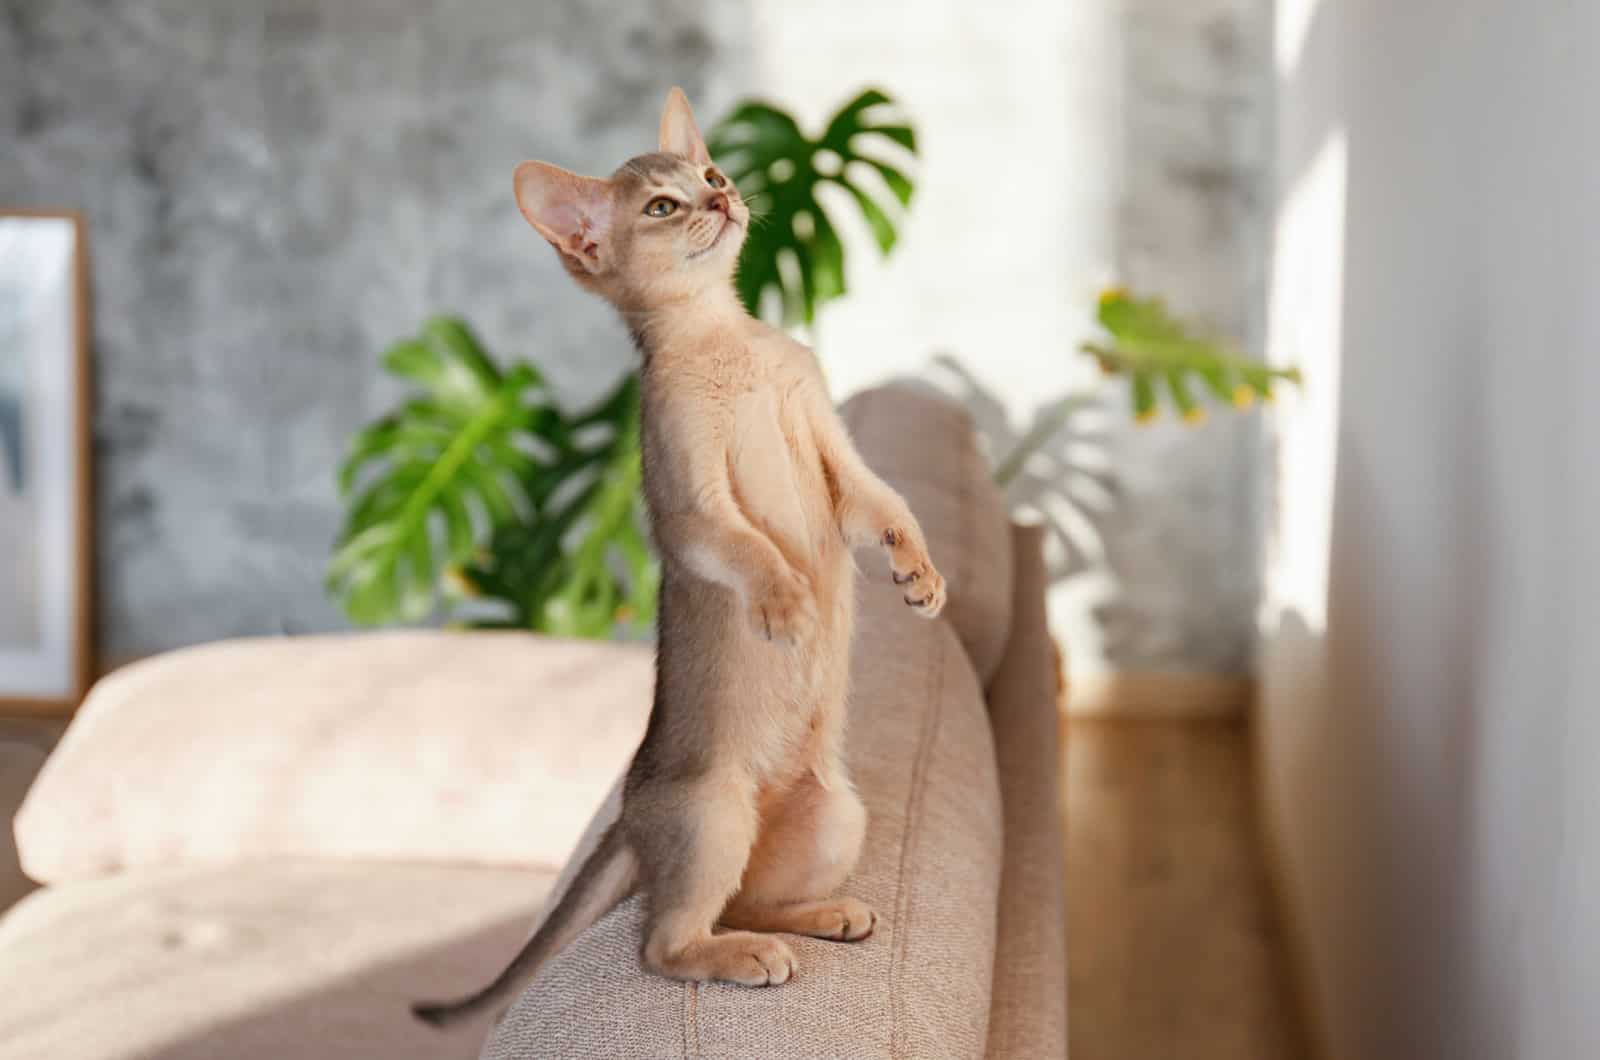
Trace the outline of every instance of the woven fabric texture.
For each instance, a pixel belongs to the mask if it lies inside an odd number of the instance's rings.
[[[1000,797],[987,715],[974,672],[949,627],[912,616],[889,585],[864,584],[854,667],[849,756],[852,774],[871,814],[864,855],[845,892],[871,903],[882,917],[875,936],[855,945],[791,938],[800,965],[795,979],[780,988],[749,989],[721,984],[683,984],[648,975],[639,963],[643,911],[639,898],[626,902],[560,955],[521,996],[484,1047],[484,1060],[658,1060],[662,1058],[808,1060],[892,1058],[896,1060],[975,1060],[985,1055],[1002,846]]]

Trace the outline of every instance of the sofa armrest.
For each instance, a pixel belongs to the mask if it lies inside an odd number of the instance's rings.
[[[652,651],[646,646],[560,640],[519,633],[407,631],[219,642],[155,657],[114,673],[96,686],[44,767],[16,819],[16,834],[23,867],[36,881],[53,883],[159,864],[287,856],[358,857],[555,868],[563,862],[643,733],[653,686]]]

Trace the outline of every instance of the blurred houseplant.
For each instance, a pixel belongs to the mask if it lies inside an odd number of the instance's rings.
[[[349,510],[327,574],[327,587],[353,621],[364,624],[423,620],[442,608],[474,625],[526,628],[559,635],[597,637],[647,629],[653,619],[658,573],[641,528],[638,380],[631,375],[592,408],[573,414],[558,408],[537,368],[526,360],[499,369],[462,322],[441,317],[383,354],[383,367],[413,388],[412,397],[356,434],[339,474],[340,493]],[[747,310],[777,323],[812,325],[820,305],[845,293],[844,246],[816,191],[827,183],[844,189],[859,209],[884,255],[897,243],[894,213],[908,205],[915,185],[896,161],[896,151],[916,155],[914,129],[892,117],[892,100],[870,88],[838,110],[819,138],[808,138],[789,114],[764,102],[744,101],[711,130],[710,147],[757,215],[742,252],[736,284]]]
[[[1105,375],[1128,378],[1134,416],[1141,423],[1156,418],[1163,394],[1187,423],[1204,421],[1207,407],[1194,398],[1196,386],[1237,407],[1246,408],[1258,400],[1271,401],[1277,382],[1301,383],[1299,368],[1277,368],[1240,355],[1221,340],[1206,336],[1192,325],[1173,317],[1159,298],[1135,298],[1123,288],[1110,288],[1100,295],[1097,316],[1107,338],[1082,344],[1081,351],[1095,358]],[[1080,410],[1100,400],[1097,388],[1086,387],[1069,393],[1042,408],[1031,428],[998,464],[995,479],[1003,487],[1011,482],[1033,456]]]

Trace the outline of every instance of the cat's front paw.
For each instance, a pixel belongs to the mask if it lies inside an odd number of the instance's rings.
[[[868,905],[854,898],[842,898],[821,904],[813,911],[811,918],[812,922],[804,927],[801,933],[835,941],[859,941],[871,936],[877,924],[877,915]]]
[[[890,528],[884,532],[882,541],[889,552],[893,582],[902,589],[904,602],[923,617],[936,617],[943,609],[946,599],[945,580],[935,567],[919,539],[899,528]]]
[[[756,632],[767,640],[792,642],[805,639],[815,627],[817,620],[814,594],[803,579],[791,572],[772,581],[763,592],[757,594],[751,604],[750,619]]]

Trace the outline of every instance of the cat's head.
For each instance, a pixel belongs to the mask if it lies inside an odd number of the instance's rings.
[[[579,283],[625,309],[642,309],[728,287],[751,217],[736,188],[712,161],[683,91],[674,87],[669,94],[661,120],[658,152],[629,159],[608,179],[584,177],[543,162],[525,162],[515,170],[515,197],[526,220],[556,248],[564,265]]]

